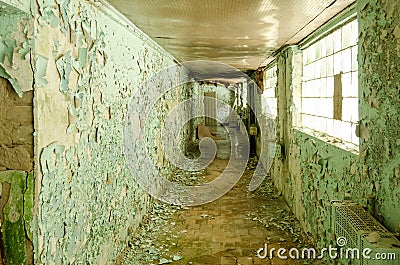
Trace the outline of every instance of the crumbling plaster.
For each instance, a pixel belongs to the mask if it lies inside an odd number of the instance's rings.
[[[33,176],[31,172],[33,168],[33,89],[33,71],[30,63],[31,57],[32,33],[32,20],[29,15],[30,11],[29,5],[22,1],[7,1],[8,3],[0,1],[0,99],[0,168],[1,212],[2,252],[7,256],[2,258],[9,264],[32,264],[33,260],[32,243],[33,235],[31,231],[33,196]]]
[[[364,168],[363,180],[370,182],[373,193],[374,208],[373,212],[377,219],[382,222],[393,232],[400,232],[400,114],[400,30],[400,17],[398,11],[400,7],[400,2],[387,0],[371,1],[358,1],[359,41],[359,84],[360,88],[359,93],[360,102],[359,106],[361,123],[360,127],[362,135],[360,142],[360,156]]]
[[[131,97],[146,77],[173,63],[173,58],[132,25],[96,1],[38,0],[33,3],[31,20],[22,12],[12,12],[2,28],[1,40],[11,44],[0,48],[2,72],[19,94],[34,88],[35,148],[35,217],[32,230],[37,263],[56,264],[66,262],[107,263],[115,259],[129,238],[129,233],[135,230],[149,205],[149,198],[137,185],[124,164],[122,133],[124,112]],[[278,55],[278,101],[277,138],[284,151],[281,158],[276,158],[271,171],[276,183],[304,227],[321,248],[326,246],[332,239],[329,221],[329,201],[346,198],[359,202],[392,231],[399,231],[399,128],[399,103],[400,21],[396,12],[400,7],[396,1],[358,1],[359,19],[360,127],[361,138],[359,155],[323,141],[292,126],[294,105],[293,94],[298,84],[298,69],[292,65],[302,56],[295,48],[286,49]],[[177,101],[158,105],[160,120],[169,112],[161,106],[172,106],[190,94],[177,89],[178,97],[168,100]],[[30,13],[30,1],[5,0],[1,2],[23,10]],[[154,130],[152,146],[159,151],[159,130]],[[169,168],[161,153],[156,152],[159,166]],[[32,59],[29,50],[34,46]],[[33,38],[28,29],[34,29]],[[153,128],[159,128],[156,119]]]
[[[15,8],[27,14],[30,14],[31,8],[31,4],[34,2],[30,0],[3,0],[0,2],[6,3],[6,4]]]
[[[38,236],[35,243],[36,260],[46,264],[81,263],[102,264],[115,261],[139,224],[149,205],[149,197],[138,186],[132,174],[147,174],[147,167],[137,172],[130,172],[125,165],[123,141],[123,122],[130,99],[147,78],[166,67],[174,64],[172,57],[136,28],[117,14],[98,3],[77,1],[38,1],[34,7],[35,23],[35,108],[37,163],[41,166],[36,175],[37,201],[37,222]],[[187,95],[185,86],[175,90],[173,95],[167,95],[154,108],[155,118],[149,122],[147,133],[149,155],[159,168],[169,169],[168,162],[163,157],[160,129],[163,118],[168,114],[168,107],[175,105]],[[140,90],[140,99],[145,102],[149,101],[153,92]],[[136,157],[139,164],[143,157]],[[181,136],[187,137],[188,133]]]
[[[29,233],[32,233],[36,264],[52,264],[77,263],[102,264],[115,262],[151,205],[149,196],[136,184],[133,174],[146,174],[148,168],[132,173],[126,168],[122,138],[125,112],[132,97],[148,77],[169,66],[175,65],[174,58],[117,12],[96,1],[62,0],[40,0],[31,2],[7,0],[3,6],[20,8],[32,16],[19,11],[11,12],[12,19],[6,20],[8,27],[2,27],[2,39],[10,40],[14,47],[0,50],[0,58],[7,58],[1,66],[17,93],[34,89],[35,183],[34,218]],[[189,84],[177,88],[154,105],[155,120],[147,121],[147,142],[140,139],[139,145],[146,145],[156,166],[167,173],[173,169],[163,155],[161,141],[161,125],[171,108],[190,95]],[[145,102],[149,102],[152,91],[140,91],[139,97]],[[188,138],[193,134],[188,123],[179,137]],[[20,62],[15,59],[16,55],[24,55]],[[34,70],[25,71],[17,64]],[[174,82],[180,76],[163,82]],[[189,112],[177,117],[183,119]],[[22,34],[19,39],[12,34]],[[137,163],[144,159],[137,156]]]
[[[321,248],[334,243],[334,237],[330,222],[330,201],[347,199],[357,202],[363,206],[392,232],[400,232],[400,180],[399,168],[400,162],[399,117],[400,109],[399,94],[400,80],[399,76],[400,48],[400,38],[399,31],[400,18],[396,12],[400,7],[400,2],[388,1],[361,1],[357,3],[359,27],[359,91],[360,139],[359,152],[344,148],[322,136],[308,132],[296,126],[298,124],[300,104],[296,97],[301,89],[301,51],[295,46],[286,48],[277,55],[278,75],[277,95],[278,101],[278,116],[276,121],[277,133],[277,143],[282,145],[282,156],[274,160],[271,173],[276,185],[312,240]]]
[[[17,4],[14,0],[9,4],[2,1],[0,1],[0,72],[0,77],[8,79],[19,96],[22,97],[22,92],[32,90],[33,74],[30,62],[31,59],[30,48],[32,44],[32,21],[30,18],[29,13],[22,12],[27,8],[25,6],[23,10],[14,7],[10,4]]]
[[[296,126],[298,118],[299,103],[294,95],[301,90],[301,79],[302,71],[301,67],[302,53],[295,45],[287,48],[279,53],[276,60],[278,68],[278,79],[276,93],[278,101],[278,114],[275,122],[276,130],[276,139],[281,155],[275,158],[270,172],[278,189],[282,194],[296,216],[300,221],[305,231],[320,249],[333,243],[334,236],[331,230],[330,217],[330,201],[349,199],[368,207],[370,196],[373,192],[369,183],[361,180],[361,167],[358,157],[354,152],[340,147],[321,136],[306,131]]]

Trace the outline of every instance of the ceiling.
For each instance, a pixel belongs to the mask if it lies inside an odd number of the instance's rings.
[[[138,27],[174,56],[181,62],[193,60],[210,60],[224,63],[243,70],[254,69],[265,65],[271,61],[271,55],[278,49],[285,45],[297,43],[339,12],[356,0],[217,0],[107,0],[112,6],[124,15]]]

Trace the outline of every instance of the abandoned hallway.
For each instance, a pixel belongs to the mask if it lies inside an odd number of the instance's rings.
[[[400,264],[400,21],[399,0],[203,0],[174,0],[156,1],[132,0],[0,0],[0,264],[121,264],[125,265],[176,264],[358,264],[363,265]]]
[[[172,207],[167,204],[157,203],[155,207],[125,252],[121,264],[236,264],[248,265],[253,264],[288,264],[288,262],[280,260],[276,257],[269,261],[265,256],[264,248],[278,248],[282,246],[289,248],[295,247],[299,249],[312,246],[311,242],[304,235],[298,222],[291,213],[285,202],[274,187],[271,178],[267,179],[260,190],[254,193],[248,193],[247,186],[254,170],[257,159],[253,158],[249,163],[246,171],[237,185],[224,196],[208,204],[194,207]],[[194,181],[199,185],[199,179],[209,182],[219,176],[227,165],[227,159],[216,158],[213,162],[201,175],[194,178],[191,174],[177,174],[180,180],[189,183]],[[290,261],[290,264],[304,264],[304,260]],[[307,260],[307,264],[324,264],[314,260]],[[260,249],[264,249],[259,252],[259,257],[256,253]]]

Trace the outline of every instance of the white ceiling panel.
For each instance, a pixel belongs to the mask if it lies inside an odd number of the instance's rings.
[[[106,0],[110,4],[179,60],[184,61],[201,59],[222,62],[241,69],[255,69],[268,63],[273,52],[287,44],[295,44],[339,12],[355,1],[352,0],[234,0]]]

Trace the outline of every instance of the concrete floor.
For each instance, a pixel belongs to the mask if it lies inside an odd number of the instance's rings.
[[[275,189],[270,178],[267,178],[259,189],[252,193],[247,190],[247,186],[250,180],[256,164],[256,159],[251,159],[244,174],[236,186],[222,197],[208,204],[194,207],[180,207],[167,205],[156,201],[153,211],[147,218],[139,233],[132,242],[124,255],[123,264],[211,264],[215,265],[236,264],[246,265],[251,264],[324,264],[320,261],[304,260],[283,260],[276,257],[262,259],[257,256],[257,250],[268,244],[268,249],[283,247],[287,249],[296,247],[300,249],[311,246],[302,232],[296,219],[291,215],[285,202]],[[183,178],[190,177],[185,182],[186,186],[190,180],[199,185],[199,180],[208,182],[220,175],[227,165],[228,159],[216,158],[201,175],[179,174]],[[230,150],[219,150],[223,153]]]

